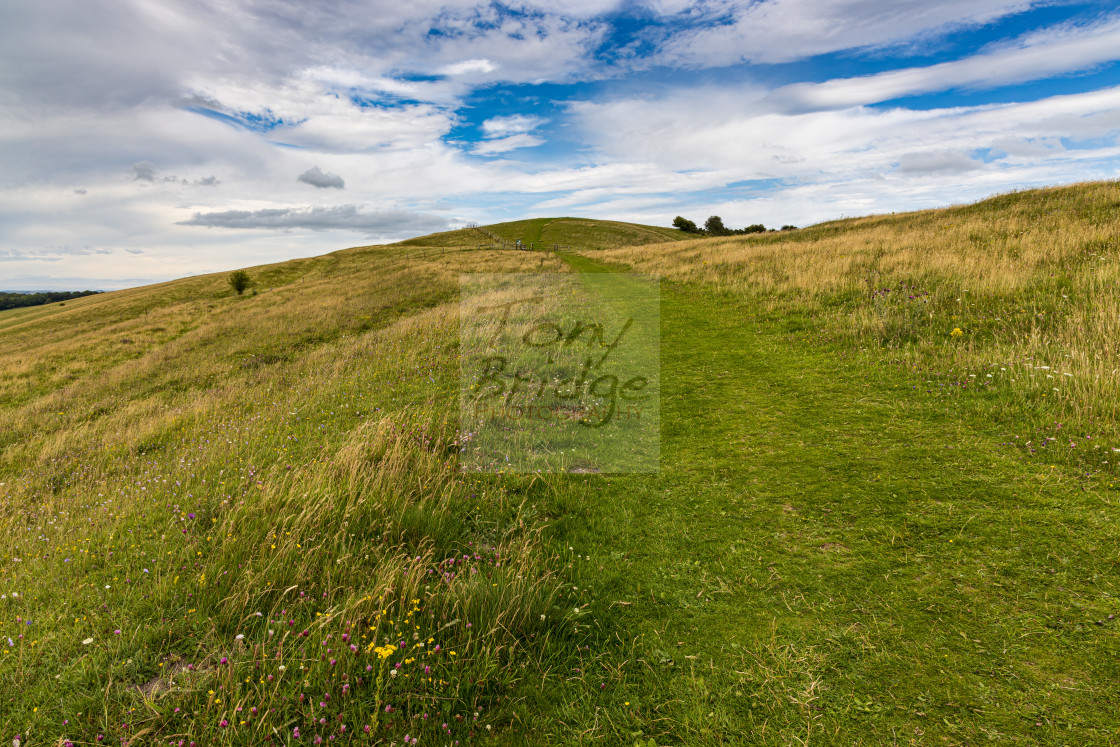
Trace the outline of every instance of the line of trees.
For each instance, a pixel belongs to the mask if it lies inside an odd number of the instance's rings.
[[[673,226],[685,233],[710,236],[723,236],[738,235],[767,232],[774,229],[768,229],[762,224],[754,224],[743,228],[735,229],[726,227],[720,216],[710,216],[702,228],[692,221],[681,216],[677,216],[673,222]],[[797,229],[796,226],[786,225],[780,230],[784,231]]]
[[[57,302],[62,302],[102,292],[100,291],[85,290],[87,291],[62,292],[15,293],[11,292],[0,292],[0,310],[40,305]]]

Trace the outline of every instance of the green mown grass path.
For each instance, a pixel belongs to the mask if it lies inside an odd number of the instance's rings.
[[[528,697],[530,709],[560,714],[545,741],[618,744],[968,744],[1004,742],[1088,745],[1120,743],[1120,715],[1115,707],[1120,671],[1117,496],[1000,447],[1000,433],[956,400],[927,397],[906,372],[880,368],[841,344],[808,342],[798,326],[813,320],[772,320],[708,291],[662,284],[662,446],[660,475],[568,476],[549,495],[553,538],[579,555],[575,598],[586,605],[577,619],[589,626],[583,665],[568,684]],[[586,257],[565,258],[579,272],[607,269]]]

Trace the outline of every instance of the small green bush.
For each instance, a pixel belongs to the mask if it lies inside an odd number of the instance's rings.
[[[251,283],[251,279],[248,273],[244,270],[237,270],[229,275],[228,280],[229,284],[238,295],[242,295]]]

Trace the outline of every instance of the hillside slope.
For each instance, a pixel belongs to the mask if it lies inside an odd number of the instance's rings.
[[[1117,677],[1120,580],[1115,369],[1120,368],[1120,186],[1101,183],[1001,196],[975,206],[848,220],[781,234],[644,243],[657,229],[563,218],[489,227],[503,236],[593,248],[579,255],[483,249],[467,230],[249,269],[254,288],[238,297],[217,274],[0,314],[0,669],[0,733],[28,744],[302,744],[306,743],[559,744],[887,744],[973,744],[986,740],[1106,745],[1120,726],[1110,697]],[[458,432],[460,273],[606,272],[629,268],[662,275],[661,474],[463,475],[457,461],[470,435]]]
[[[367,725],[380,738],[418,732],[410,720],[421,705],[469,733],[472,714],[506,678],[493,668],[548,627],[562,567],[520,518],[516,484],[456,472],[457,275],[480,269],[499,272],[560,269],[550,255],[375,246],[252,269],[256,292],[237,297],[221,275],[198,277],[0,315],[0,631],[14,640],[0,655],[0,728],[30,740],[127,741],[141,733],[256,744],[272,733],[339,736],[341,724],[316,729],[320,710],[300,695],[310,690],[339,704],[351,735]],[[398,664],[405,670],[399,680],[387,674]],[[432,573],[437,586],[419,585]]]
[[[983,391],[989,418],[1016,425],[1013,435],[1028,456],[1046,453],[1046,459],[1082,464],[1094,472],[1113,463],[1101,451],[1104,440],[1120,436],[1120,183],[1100,182],[999,195],[976,204],[913,213],[849,219],[778,234],[686,241],[654,247],[619,248],[604,253],[603,259],[732,296],[763,308],[793,334],[843,341],[878,365],[892,365],[911,371],[917,384],[940,397],[971,389]]]

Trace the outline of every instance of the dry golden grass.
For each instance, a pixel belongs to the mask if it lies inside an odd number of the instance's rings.
[[[1000,196],[972,206],[839,221],[792,232],[746,237],[720,238],[610,250],[598,256],[677,281],[718,288],[776,316],[810,319],[826,336],[843,336],[920,370],[958,377],[988,379],[1007,404],[1028,407],[1044,398],[1060,401],[1059,415],[1081,423],[1113,424],[1120,408],[1120,184],[1101,182]]]

